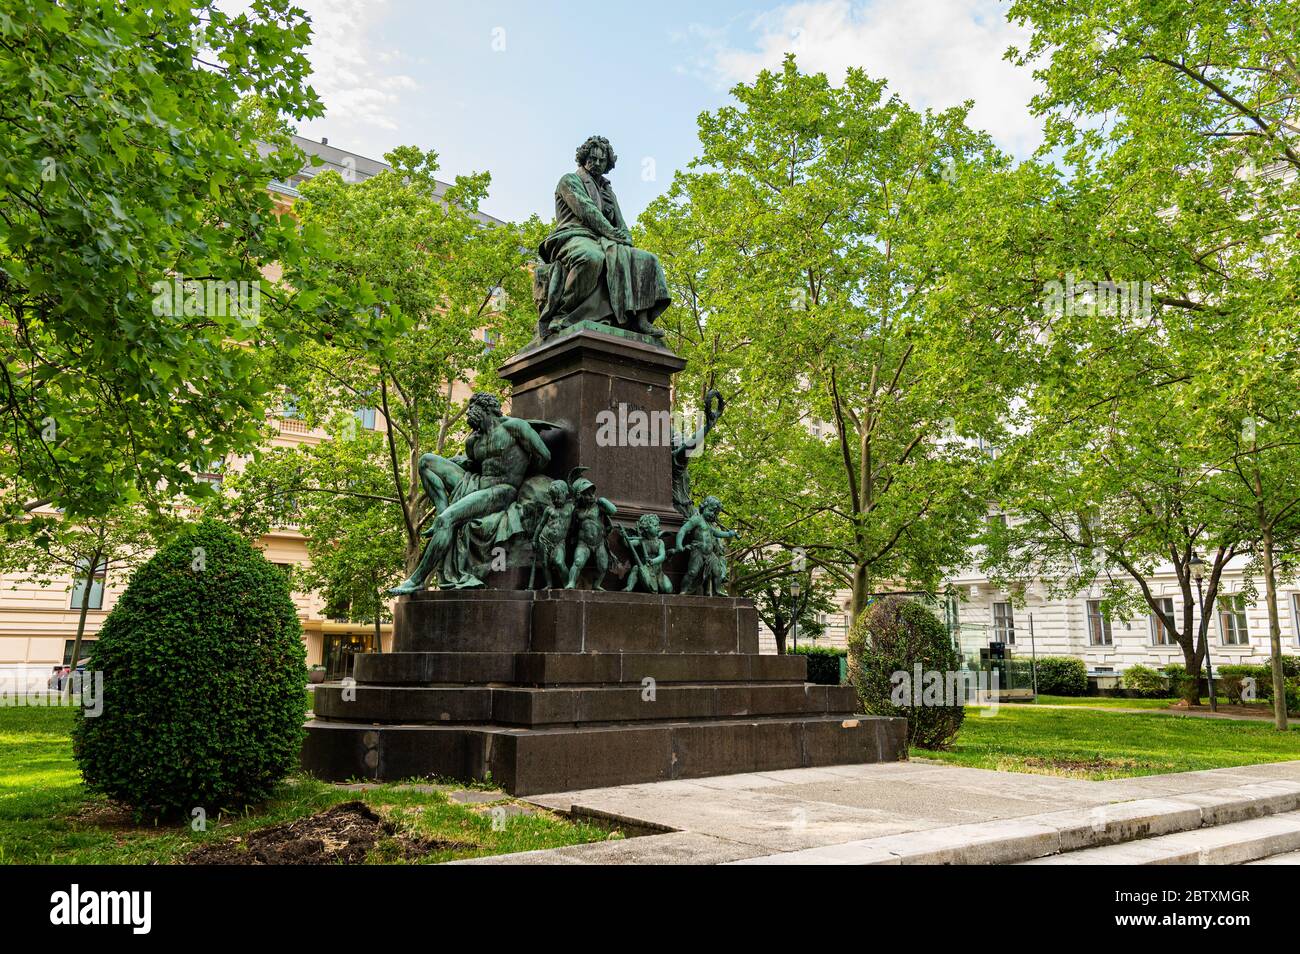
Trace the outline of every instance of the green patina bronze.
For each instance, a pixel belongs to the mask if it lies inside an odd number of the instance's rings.
[[[544,339],[562,329],[590,321],[658,338],[664,332],[651,324],[670,304],[665,275],[655,254],[635,248],[612,187],[604,174],[614,168],[617,158],[606,138],[593,135],[576,150],[577,169],[561,177],[555,192],[555,227],[538,248],[542,263],[534,273],[534,295],[539,311],[538,337]]]
[[[717,519],[723,507],[717,497],[708,496],[701,503],[698,511],[687,520],[679,530],[676,539],[676,548],[689,554],[687,571],[682,581],[682,592],[695,595],[726,596],[727,569],[724,540],[739,538],[737,531],[723,529],[717,526]]]
[[[619,533],[631,557],[632,565],[627,577],[626,593],[639,589],[652,593],[673,593],[672,583],[664,572],[663,565],[668,555],[668,549],[661,537],[661,527],[659,517],[655,514],[649,513],[641,516],[637,523],[635,536],[629,535],[626,529],[620,526]]]
[[[691,458],[702,452],[705,439],[725,410],[725,401],[717,390],[710,389],[706,394],[704,402],[704,422],[694,434],[688,437],[673,431],[670,436],[672,452],[672,498],[674,507],[685,517],[690,518],[696,513],[691,490],[688,466]]]
[[[532,564],[528,586],[530,590],[535,588],[537,567],[542,566],[545,588],[549,589],[567,583],[568,569],[566,560],[569,531],[573,520],[574,504],[570,496],[569,484],[562,480],[553,480],[549,486],[549,502],[543,511],[532,539]]]
[[[577,579],[590,558],[595,557],[596,577],[592,589],[603,590],[603,581],[609,567],[609,552],[606,540],[611,528],[610,517],[617,512],[616,506],[606,498],[597,496],[595,486],[591,481],[580,477],[572,483],[574,502],[575,544],[566,589],[576,589]]]
[[[426,452],[417,463],[420,482],[436,516],[424,534],[428,539],[421,560],[409,578],[389,592],[397,596],[419,591],[435,570],[441,588],[471,588],[484,586],[483,578],[490,570],[503,570],[516,561],[511,555],[518,540],[527,540],[532,524],[528,517],[548,495],[550,481],[541,473],[550,462],[550,452],[537,432],[557,425],[504,416],[497,398],[490,394],[474,394],[469,403],[466,416],[471,429],[464,454],[449,458]]]

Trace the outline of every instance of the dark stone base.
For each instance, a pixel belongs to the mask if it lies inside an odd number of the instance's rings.
[[[655,724],[599,725],[516,728],[496,726],[363,725],[317,720],[307,723],[308,737],[301,757],[304,768],[323,779],[341,781],[356,778],[392,780],[432,775],[491,782],[516,795],[802,767],[896,761],[906,754],[906,720],[880,717],[807,716],[748,719],[696,720]]]
[[[357,656],[354,682],[318,685],[301,760],[304,769],[326,780],[370,779],[385,781],[428,775],[492,781],[517,794],[776,769],[896,760],[906,756],[906,720],[858,715],[852,688],[807,684],[804,657],[758,655],[757,615],[749,600],[585,591],[483,591],[426,591],[397,601],[394,653]]]

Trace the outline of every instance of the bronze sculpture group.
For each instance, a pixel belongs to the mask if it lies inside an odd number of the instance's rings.
[[[529,587],[574,589],[588,563],[594,565],[593,589],[601,590],[611,563],[609,541],[617,509],[577,467],[565,481],[545,476],[552,456],[540,433],[559,425],[505,416],[495,395],[477,393],[466,407],[470,432],[464,454],[449,458],[427,452],[418,460],[418,477],[435,517],[423,534],[428,542],[412,575],[389,592],[398,595],[416,593],[435,573],[440,589],[480,588],[491,571],[529,565]],[[651,324],[670,304],[663,270],[655,254],[635,247],[606,175],[617,159],[605,137],[592,136],[576,150],[577,171],[563,175],[556,188],[556,226],[539,247],[540,263],[534,273],[534,295],[539,311],[539,340],[581,325],[602,325],[655,343],[664,333]],[[717,497],[706,497],[697,509],[691,496],[688,463],[726,408],[720,394],[712,390],[705,396],[703,425],[692,435],[672,434],[672,503],[685,519],[670,549],[655,513],[642,514],[632,535],[622,525],[617,528],[628,556],[625,590],[667,594],[675,591],[665,566],[679,552],[687,556],[680,591],[685,594],[726,595],[725,542],[739,535],[716,524],[723,507]]]

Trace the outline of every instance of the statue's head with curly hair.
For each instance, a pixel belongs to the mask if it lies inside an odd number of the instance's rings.
[[[602,136],[593,135],[577,148],[575,158],[578,165],[593,174],[598,175],[611,171],[615,166],[617,158],[608,139]]]
[[[467,420],[474,429],[482,430],[488,426],[495,417],[500,417],[502,413],[500,401],[495,395],[483,392],[473,394],[467,406]]]

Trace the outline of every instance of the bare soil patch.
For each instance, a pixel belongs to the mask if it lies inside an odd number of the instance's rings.
[[[187,864],[236,865],[297,865],[360,864],[381,841],[392,841],[396,857],[408,860],[416,859],[431,852],[471,847],[461,843],[421,838],[401,831],[362,801],[350,801],[295,821],[265,827],[243,836],[199,846],[188,853],[183,860]]]

